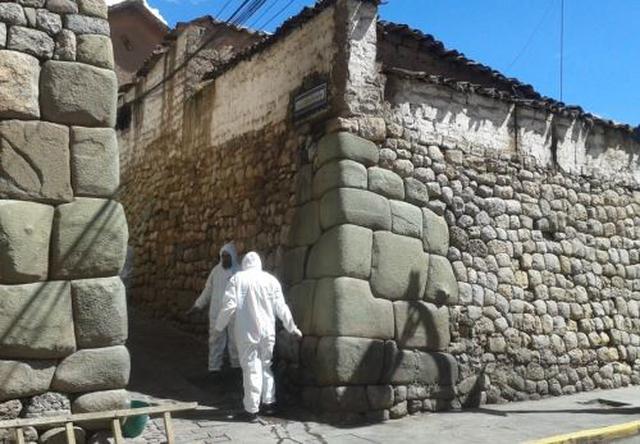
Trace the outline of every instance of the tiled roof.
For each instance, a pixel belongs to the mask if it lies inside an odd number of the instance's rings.
[[[441,85],[459,92],[468,93],[473,93],[505,101],[508,101],[538,109],[543,109],[559,115],[575,118],[580,118],[590,123],[597,123],[629,133],[635,137],[640,139],[640,127],[635,128],[627,124],[623,124],[588,113],[578,106],[570,106],[558,101],[545,97],[541,97],[538,99],[524,98],[496,88],[488,88],[471,82],[448,78],[441,76],[431,75],[425,72],[418,72],[410,71],[398,68],[386,68],[384,73],[406,78],[417,79],[431,83],[435,85]]]

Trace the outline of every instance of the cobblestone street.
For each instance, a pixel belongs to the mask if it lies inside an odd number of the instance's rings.
[[[241,407],[241,382],[239,374],[226,374],[219,382],[206,375],[206,343],[190,335],[182,333],[162,322],[138,319],[132,312],[130,348],[132,352],[133,373],[130,388],[136,398],[154,402],[197,401],[200,405],[198,410],[175,416],[176,440],[182,444],[204,444],[224,442],[263,443],[405,443],[425,442],[428,437],[430,442],[513,444],[570,432],[628,422],[637,419],[640,413],[640,388],[632,387],[618,390],[598,391],[571,396],[503,405],[489,405],[477,410],[411,416],[401,420],[377,424],[348,427],[319,423],[300,411],[285,411],[286,418],[261,418],[259,425],[234,422],[231,416]],[[157,444],[164,443],[164,428],[159,417],[148,423],[146,431],[140,439],[130,442]],[[623,442],[639,442],[637,437]]]

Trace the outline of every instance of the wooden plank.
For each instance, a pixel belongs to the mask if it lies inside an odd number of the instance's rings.
[[[106,420],[118,418],[125,418],[130,416],[143,415],[155,416],[163,414],[166,412],[175,412],[193,410],[198,407],[198,403],[178,403],[132,409],[108,411],[104,412],[86,413],[45,418],[23,419],[0,421],[0,429],[11,429],[20,427],[57,426],[62,426],[69,422],[79,423],[97,420]]]
[[[122,434],[120,420],[116,418],[112,420],[112,431],[115,442],[115,444],[123,444],[124,442],[124,438]]]
[[[173,425],[172,421],[171,412],[167,412],[163,414],[164,419],[165,431],[167,439],[167,444],[175,444],[174,433]]]
[[[24,433],[22,428],[16,428],[15,431],[16,439],[16,443],[19,444],[25,444]]]
[[[67,441],[68,444],[76,444],[74,426],[72,422],[66,422],[65,426]]]

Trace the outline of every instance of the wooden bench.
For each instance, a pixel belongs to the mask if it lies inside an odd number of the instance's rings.
[[[198,407],[198,403],[177,403],[131,409],[66,415],[53,417],[26,419],[20,419],[0,421],[0,430],[4,429],[15,430],[15,436],[18,444],[25,444],[23,428],[27,427],[56,426],[64,426],[66,430],[67,444],[76,444],[74,429],[74,423],[80,423],[99,420],[110,420],[112,431],[116,444],[124,444],[120,420],[128,417],[140,415],[163,416],[167,440],[167,444],[176,444],[175,440],[171,413],[175,412],[192,410]]]

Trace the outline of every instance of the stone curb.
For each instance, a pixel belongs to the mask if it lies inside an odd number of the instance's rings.
[[[589,429],[551,437],[540,440],[531,441],[527,444],[576,444],[602,442],[610,442],[615,439],[619,439],[633,436],[640,435],[640,420],[626,423],[594,429]]]

